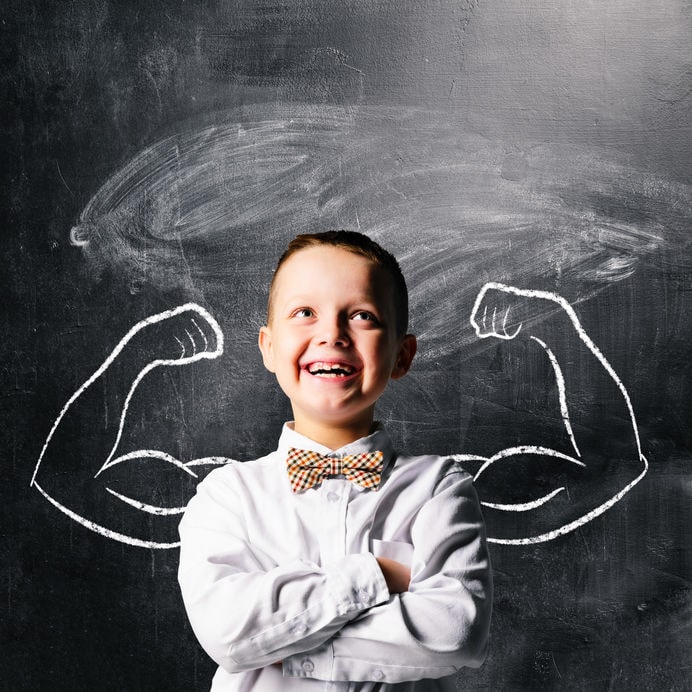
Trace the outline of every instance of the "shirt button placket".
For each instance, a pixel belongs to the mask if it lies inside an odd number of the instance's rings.
[[[326,479],[323,483],[322,492],[323,508],[322,525],[320,529],[320,538],[321,556],[324,563],[332,562],[346,555],[345,545],[346,535],[346,528],[345,524],[347,499],[347,481],[339,479]]]

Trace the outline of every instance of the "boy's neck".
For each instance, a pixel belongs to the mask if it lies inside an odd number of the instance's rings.
[[[336,450],[361,438],[370,435],[374,426],[373,418],[357,422],[348,422],[343,424],[323,423],[312,421],[304,421],[296,418],[294,425],[295,431],[332,450]]]

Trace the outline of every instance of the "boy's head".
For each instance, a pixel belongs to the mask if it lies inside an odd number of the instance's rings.
[[[280,385],[291,401],[297,431],[334,448],[368,433],[372,425],[375,403],[384,390],[389,379],[400,377],[408,371],[416,349],[416,338],[407,333],[408,301],[405,281],[395,258],[366,236],[352,231],[330,231],[295,237],[281,257],[271,283],[267,325],[260,330],[259,344],[266,367],[277,376]]]
[[[301,250],[322,245],[340,248],[366,258],[385,271],[391,283],[392,292],[396,314],[396,326],[397,332],[401,337],[406,333],[408,325],[408,289],[402,272],[398,262],[394,256],[366,235],[358,232],[346,230],[331,230],[325,232],[310,234],[300,234],[293,238],[289,243],[278,261],[270,286],[267,313],[267,321],[271,322],[273,303],[274,289],[279,272],[284,263],[293,255]]]

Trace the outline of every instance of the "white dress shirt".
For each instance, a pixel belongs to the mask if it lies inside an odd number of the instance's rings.
[[[479,666],[485,658],[492,601],[491,573],[482,518],[470,475],[448,458],[436,456],[405,456],[394,452],[389,436],[381,429],[334,452],[299,434],[286,423],[276,451],[252,462],[233,462],[209,474],[200,484],[180,523],[181,546],[179,580],[187,613],[198,640],[219,667],[212,684],[212,692],[288,692],[453,691],[456,671],[463,666]],[[289,447],[339,455],[381,450],[384,454],[383,478],[378,490],[364,490],[340,476],[327,478],[315,487],[295,495],[290,488],[285,462]],[[411,566],[411,580],[408,592],[391,595],[375,557],[388,557]]]

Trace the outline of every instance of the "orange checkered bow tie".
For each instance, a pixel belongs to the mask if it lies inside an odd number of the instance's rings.
[[[326,456],[313,451],[290,448],[287,459],[287,469],[292,491],[296,493],[309,489],[321,481],[327,475],[343,475],[350,481],[366,489],[377,489],[381,480],[381,475],[384,455],[381,451],[336,457]]]

